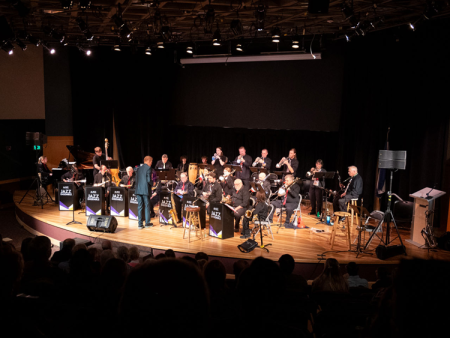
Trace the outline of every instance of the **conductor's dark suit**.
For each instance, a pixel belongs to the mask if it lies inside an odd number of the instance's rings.
[[[138,227],[142,227],[143,225],[144,207],[145,209],[145,225],[149,224],[151,219],[150,214],[150,203],[149,198],[151,194],[152,180],[152,168],[147,165],[148,164],[144,164],[138,168],[136,175],[136,188],[135,193],[137,197],[138,201]]]

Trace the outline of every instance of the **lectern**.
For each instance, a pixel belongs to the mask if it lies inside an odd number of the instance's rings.
[[[105,213],[104,200],[105,202],[105,191],[103,187],[86,187],[85,190],[86,213],[86,216],[95,215],[104,215]]]
[[[59,200],[59,211],[70,211],[79,209],[78,192],[77,188],[73,182],[58,182]]]
[[[406,241],[417,246],[421,246],[425,245],[425,240],[422,235],[422,231],[427,225],[427,220],[426,213],[434,212],[435,206],[435,200],[447,193],[441,191],[432,189],[428,187],[409,195],[414,198],[414,202],[413,219],[411,229],[411,239],[407,240]],[[433,222],[433,216],[430,221]]]
[[[127,217],[128,215],[128,201],[127,194],[128,196],[127,189],[124,187],[111,187],[110,192],[110,200],[111,216],[122,217]]]
[[[211,203],[210,207],[211,209],[210,222],[209,231],[209,235],[216,238],[225,239],[234,237],[234,214],[232,210],[226,205],[221,203]]]

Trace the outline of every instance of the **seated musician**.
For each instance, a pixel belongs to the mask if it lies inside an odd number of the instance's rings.
[[[180,159],[181,162],[178,166],[176,171],[183,172],[187,173],[188,171],[188,164],[186,163],[187,161],[187,157],[185,156],[181,156]]]
[[[208,157],[206,156],[202,156],[201,159],[201,164],[208,164]]]
[[[116,185],[112,182],[112,178],[107,168],[105,165],[101,165],[100,169],[101,169],[99,173],[97,173],[94,177],[94,182],[93,186],[101,186],[105,187],[105,197],[107,208],[108,212],[109,211],[108,209],[110,204],[109,197],[111,188]]]
[[[162,159],[157,162],[155,166],[156,171],[157,170],[162,169],[172,169],[173,167],[170,161],[168,161],[168,156],[167,154],[163,154],[162,157]]]
[[[267,149],[263,149],[261,153],[261,158],[258,159],[260,160],[255,161],[256,163],[255,167],[259,167],[267,169],[270,171],[271,167],[272,160],[266,156],[268,156],[268,151]]]
[[[65,182],[74,182],[78,192],[78,196],[79,200],[83,200],[84,198],[84,183],[82,182],[77,182],[75,181],[80,181],[85,179],[84,175],[80,172],[75,164],[73,164],[70,169],[70,170],[61,176],[61,179]]]
[[[193,197],[194,195],[194,184],[189,181],[188,180],[187,173],[183,172],[180,176],[180,182],[178,182],[177,186],[176,186],[174,191],[176,195],[180,195],[189,197]]]
[[[100,167],[101,163],[101,161],[109,160],[113,160],[112,159],[111,157],[106,158],[106,155],[102,153],[102,149],[99,147],[94,148],[95,154],[93,158],[93,167],[94,165],[93,175],[94,177],[98,174],[101,169]]]
[[[196,187],[197,195],[203,191],[208,188],[209,185],[208,178],[207,178],[210,172],[209,171],[207,168],[204,168],[197,180]]]
[[[45,189],[48,185],[52,184],[53,186],[53,181],[52,172],[47,166],[47,162],[48,160],[46,156],[41,156],[38,161],[37,167],[38,171],[39,174],[40,172],[40,177],[42,185]]]
[[[235,216],[235,232],[239,232],[240,218],[242,217],[249,206],[250,202],[250,194],[247,188],[244,187],[241,179],[236,179],[234,182],[235,191],[233,193],[231,197],[232,201],[232,205],[235,209],[234,218]]]
[[[262,187],[265,193],[267,199],[270,195],[271,191],[271,184],[269,179],[266,180],[266,174],[262,172],[258,175],[258,179],[257,183],[261,185],[262,183]]]
[[[157,217],[156,216],[156,214],[154,210],[154,206],[160,201],[160,194],[163,187],[161,181],[158,181],[156,187],[152,188],[152,194],[150,198],[150,202],[151,218]]]
[[[297,208],[300,200],[299,196],[300,192],[300,186],[297,184],[293,184],[294,180],[294,176],[289,174],[285,176],[286,193],[281,200],[274,200],[271,204],[276,208],[282,208],[282,207],[286,208],[286,212],[285,227],[289,228],[290,219],[293,213],[293,210]],[[273,212],[270,216],[270,221],[273,221]]]
[[[345,191],[339,195],[337,195],[333,202],[333,210],[342,211],[347,211],[347,207],[346,204],[353,199],[360,198],[363,192],[363,182],[362,177],[358,174],[358,170],[356,166],[349,166],[348,169],[348,173],[351,178],[349,182]],[[341,188],[345,187],[341,183]]]
[[[223,175],[222,177],[221,175],[221,185],[225,196],[229,196],[229,197],[233,194],[234,188],[234,179],[231,175],[231,169],[227,167],[228,168],[224,168]]]
[[[258,221],[265,221],[267,217],[268,211],[268,206],[266,202],[266,197],[265,193],[261,190],[259,190],[256,194],[256,204],[254,209],[252,212],[252,219],[248,219],[247,217],[244,217],[243,222],[243,230],[242,235],[244,235],[239,238],[246,239],[250,237],[249,221],[250,222],[253,218],[253,216],[258,215]]]
[[[120,182],[119,186],[121,187],[125,187],[129,189],[134,189],[136,184],[136,175],[134,169],[130,166],[126,168],[126,170],[127,174],[123,176]]]
[[[208,196],[208,202],[206,206],[208,213],[210,213],[210,204],[213,203],[220,203],[222,200],[222,195],[223,193],[221,185],[219,183],[216,178],[217,177],[215,173],[211,173],[208,177],[209,184],[210,188],[210,192],[205,192],[203,193],[205,197]]]

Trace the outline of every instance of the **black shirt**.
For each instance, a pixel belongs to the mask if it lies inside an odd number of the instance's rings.
[[[234,190],[234,180],[232,176],[228,176],[221,184],[223,190],[226,196],[230,195],[231,196],[233,194]]]
[[[260,202],[256,204],[255,208],[252,213],[254,215],[258,215],[261,221],[265,221],[266,217],[267,219],[268,210],[268,206],[267,204],[263,202]]]
[[[297,173],[297,171],[299,164],[298,160],[294,158],[295,159],[292,159],[288,158],[288,162],[289,161],[291,166],[293,170],[293,173],[290,172],[288,167],[285,163],[282,168],[283,174],[283,176],[288,174],[292,174],[295,177]]]
[[[271,184],[269,179],[266,179],[262,184],[263,189],[266,195],[266,197],[268,197],[270,196],[271,188]],[[258,180],[257,185],[261,185],[261,182],[259,181]]]
[[[38,171],[41,175],[41,179],[43,180],[47,180],[49,178],[49,174],[53,172],[48,168],[46,164],[42,163],[38,163]]]
[[[84,176],[79,170],[78,173],[73,173],[70,171],[67,172],[61,176],[61,180],[73,180],[71,181],[83,180],[84,178]]]
[[[363,182],[362,177],[358,174],[356,174],[351,180],[348,187],[346,195],[351,196],[355,198],[359,198],[362,195],[363,191]]]
[[[247,154],[243,156],[243,161],[239,163],[238,162],[237,163],[239,155],[233,162],[233,164],[238,165],[240,165],[242,169],[242,171],[238,172],[236,172],[236,177],[240,179],[248,180],[250,178],[251,174],[250,167],[252,164],[252,158]]]
[[[220,184],[217,181],[211,184],[211,194],[209,198],[209,202],[212,203],[220,203],[222,199],[222,188]]]
[[[266,165],[260,164],[262,163],[257,163],[255,167],[259,167],[264,168],[268,170],[270,173],[272,162],[273,161],[269,158],[267,156],[264,160],[264,164]],[[262,156],[261,158],[263,159]]]
[[[109,183],[107,183],[104,185],[102,186],[107,187],[111,186],[112,182],[111,181],[111,176],[109,173],[105,173],[103,176],[101,172],[100,172],[94,176],[94,184],[98,184],[103,182],[105,181],[109,181]]]
[[[223,172],[224,168],[220,163],[219,159],[217,158],[214,163],[214,166],[215,172],[217,176],[218,177],[223,175]],[[229,160],[223,155],[219,157],[222,161],[226,163]]]
[[[323,178],[317,181],[319,182],[318,186],[320,187],[324,187],[325,185],[323,181]],[[314,183],[314,181],[318,180],[317,179],[311,178],[311,186],[315,186]],[[323,168],[321,168],[319,172],[325,172],[327,171]]]
[[[95,166],[96,165],[101,166],[101,161],[105,161],[106,159],[106,158],[105,154],[100,155],[102,156],[94,155],[93,160],[94,169],[93,170],[93,175],[95,179],[96,174],[99,173],[100,170],[96,169]]]
[[[132,174],[131,179],[130,178],[128,175],[124,175],[121,180],[120,183],[121,184],[126,185],[130,184],[128,183],[130,180],[131,187],[129,188],[133,189],[135,188],[136,180],[136,176],[133,172],[133,176]]]
[[[238,192],[234,191],[232,197],[232,206],[235,207],[241,206],[245,209],[247,209],[249,205],[250,195],[248,190],[243,186],[242,187]]]
[[[294,185],[290,187],[287,193],[287,196],[286,203],[296,203],[298,204],[300,199],[299,196],[300,191],[300,187],[296,182]],[[282,199],[283,201],[285,196],[283,196]]]
[[[164,164],[161,159],[156,163],[155,168],[156,170],[161,169],[173,169],[173,167],[170,161],[168,161]]]
[[[177,168],[177,170],[183,172],[187,173],[188,171],[189,166],[186,162],[186,164],[180,163]]]

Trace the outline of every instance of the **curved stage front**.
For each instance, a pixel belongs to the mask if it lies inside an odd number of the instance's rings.
[[[118,225],[116,233],[91,232],[86,228],[87,218],[84,213],[75,212],[75,220],[82,223],[78,224],[67,225],[72,219],[72,211],[59,211],[56,204],[45,204],[42,210],[40,206],[33,206],[32,191],[27,195],[21,204],[18,204],[26,191],[16,191],[14,195],[17,220],[30,231],[36,234],[42,234],[50,237],[55,245],[67,238],[83,238],[99,244],[104,238],[112,241],[114,246],[124,245],[129,246],[135,245],[143,252],[157,254],[170,248],[176,252],[177,256],[187,254],[194,254],[200,251],[206,252],[209,256],[216,257],[232,262],[237,259],[252,259],[261,256],[277,261],[282,254],[291,254],[297,263],[318,263],[322,253],[326,252],[325,258],[335,258],[342,264],[354,261],[360,264],[396,264],[406,256],[396,256],[384,261],[379,260],[375,254],[371,255],[365,254],[356,259],[356,253],[347,251],[343,238],[337,238],[334,250],[339,252],[330,252],[329,233],[315,233],[307,229],[296,230],[281,228],[277,234],[278,226],[273,226],[274,240],[269,236],[264,236],[264,244],[272,243],[268,252],[257,248],[250,253],[243,253],[236,247],[244,241],[239,238],[240,234],[235,234],[235,237],[224,240],[208,236],[203,240],[197,237],[191,238],[191,242],[183,238],[183,228],[170,228],[170,226],[160,226],[158,221],[153,220],[154,227],[141,230],[137,229],[137,221],[122,217],[117,217]],[[402,238],[407,250],[407,257],[446,259],[450,259],[450,254],[446,252],[429,252],[424,249],[420,249],[404,241],[409,237],[409,231],[401,231]],[[329,226],[317,224],[317,218],[307,215],[308,210],[303,206],[302,213],[303,221],[306,226],[329,231]],[[373,250],[380,242],[374,238],[369,249]],[[352,242],[355,238],[357,231],[353,231]],[[395,240],[394,244],[399,244],[399,240]]]

